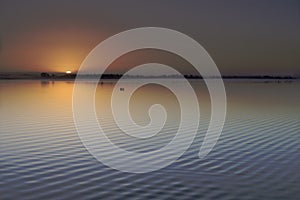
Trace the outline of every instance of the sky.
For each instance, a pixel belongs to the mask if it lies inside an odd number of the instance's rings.
[[[76,71],[89,52],[100,42],[113,35],[128,29],[142,27],[162,27],[177,30],[195,39],[208,51],[223,75],[256,75],[260,74],[277,75],[300,75],[300,0],[210,0],[204,1],[194,0],[153,0],[149,1],[143,0],[111,0],[107,1],[91,0],[0,0],[0,73],[13,72],[63,72],[67,70]],[[170,65],[184,74],[191,74],[196,72],[189,63],[173,54],[156,50],[140,50],[122,56],[113,63],[106,72],[123,73],[136,65],[151,62],[157,62]]]

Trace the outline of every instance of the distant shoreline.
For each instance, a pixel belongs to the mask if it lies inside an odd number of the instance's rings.
[[[58,75],[43,73],[39,74],[0,74],[0,80],[49,80],[47,81],[56,80],[68,80],[83,79],[98,80],[101,76],[101,79],[106,80],[117,80],[121,78],[130,79],[184,79],[182,78],[188,79],[192,79],[203,80],[204,78],[200,76],[190,75],[179,76],[175,75],[150,76],[124,76],[121,74],[105,74],[101,75],[91,74],[77,76],[76,74],[68,74]],[[242,76],[232,75],[234,76],[226,75],[228,76],[216,77],[207,77],[204,79],[219,79],[221,78],[227,80],[299,80],[300,78],[300,77],[290,76],[280,76],[262,75],[246,76]]]

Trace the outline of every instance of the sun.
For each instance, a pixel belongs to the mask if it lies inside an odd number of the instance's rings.
[[[68,70],[67,72],[66,70],[66,74],[71,74],[72,72]]]

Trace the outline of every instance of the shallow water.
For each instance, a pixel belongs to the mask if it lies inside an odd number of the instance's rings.
[[[85,148],[81,142],[74,125],[72,111],[72,94],[74,83],[66,81],[0,81],[0,199],[105,199],[133,199],[234,199],[299,199],[300,173],[300,83],[265,83],[257,81],[225,81],[228,105],[226,122],[221,137],[212,152],[203,160],[198,159],[198,152],[207,129],[210,107],[209,95],[202,81],[191,81],[199,100],[201,115],[200,125],[196,138],[187,152],[171,165],[160,170],[144,174],[136,174],[121,172],[110,168],[97,161]],[[155,85],[149,85],[139,89],[133,96],[130,105],[131,114],[136,123],[142,125],[149,123],[148,108],[153,104],[158,103],[164,105],[168,115],[165,126],[158,135],[147,140],[140,140],[124,135],[115,124],[111,115],[110,104],[111,93],[115,83],[107,81],[97,87],[96,100],[96,112],[110,140],[120,147],[129,151],[140,152],[151,151],[162,147],[174,137],[180,118],[179,104],[174,95],[165,88]],[[136,83],[133,80],[124,85],[125,89]],[[123,159],[110,151],[112,159]],[[174,81],[174,86],[180,88],[182,83]],[[90,81],[81,81],[88,89]]]

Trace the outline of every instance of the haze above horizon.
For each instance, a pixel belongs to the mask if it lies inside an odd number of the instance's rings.
[[[134,0],[126,1],[71,1],[67,0],[55,1],[40,1],[36,0],[26,1],[5,1],[0,1],[0,73],[55,72],[77,71],[82,61],[97,44],[107,38],[122,31],[133,28],[149,26],[170,28],[188,35],[198,41],[208,52],[217,64],[221,73],[225,75],[300,75],[300,2],[296,0],[284,1],[275,0],[271,1],[262,0],[244,1],[191,1],[187,2],[181,1],[164,2],[154,1],[143,2]],[[162,63],[173,67],[184,74],[194,74],[195,70],[187,61],[171,53],[157,50],[146,49],[132,52],[122,56],[118,59],[108,68],[107,73],[122,74],[134,66],[151,62]]]

